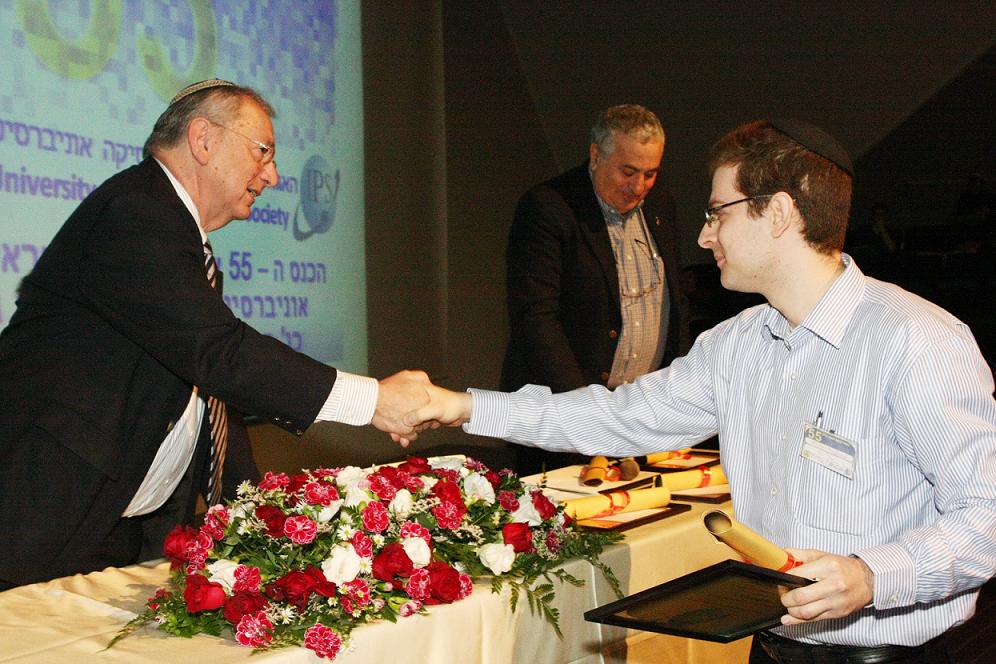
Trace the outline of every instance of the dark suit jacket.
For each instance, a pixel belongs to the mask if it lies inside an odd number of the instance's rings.
[[[138,489],[161,442],[184,410],[194,384],[240,410],[268,418],[300,435],[313,421],[336,379],[337,372],[238,321],[206,279],[201,239],[194,221],[158,164],[149,159],[108,179],[75,210],[20,286],[17,311],[0,337],[0,504],[6,525],[0,541],[0,580],[23,583],[71,572],[77,552],[106,537]],[[235,455],[249,452],[236,429]],[[202,487],[206,475],[195,467],[195,486]]]
[[[617,269],[606,225],[585,163],[533,188],[522,197],[516,209],[507,247],[507,289],[510,335],[500,384],[503,390],[514,390],[526,384],[548,385],[556,393],[591,384],[607,383],[622,326]],[[680,291],[674,204],[666,189],[658,182],[642,204],[646,222],[664,262],[671,304],[666,349],[662,366],[666,366],[677,354],[683,337],[684,307]]]

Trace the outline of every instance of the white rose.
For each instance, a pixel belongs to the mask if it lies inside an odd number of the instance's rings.
[[[463,484],[466,495],[470,498],[482,501],[489,505],[495,503],[495,495],[493,487],[489,481],[481,474],[474,472],[464,479]]]
[[[353,580],[358,576],[361,570],[362,559],[355,551],[351,545],[339,546],[332,549],[330,557],[321,564],[321,568],[327,580],[340,585]]]
[[[436,457],[429,460],[430,466],[434,469],[444,469],[456,471],[459,471],[464,468],[465,458],[463,455],[453,455],[447,456]]]
[[[400,489],[395,496],[390,502],[387,509],[401,519],[405,519],[411,514],[414,509],[414,500],[411,493],[406,489]]]
[[[542,520],[533,503],[530,495],[527,493],[519,498],[519,508],[512,513],[512,520],[519,523],[526,523],[532,526],[537,526],[541,524]]]
[[[491,543],[481,546],[478,552],[479,557],[482,563],[492,571],[495,575],[499,575],[509,571],[511,568],[515,558],[515,552],[513,546],[509,544],[499,543]]]
[[[358,485],[352,485],[345,488],[345,492],[344,505],[348,507],[355,507],[369,502],[373,497],[368,491]]]
[[[431,560],[431,551],[426,541],[419,537],[406,538],[401,542],[405,551],[415,567],[419,568],[427,566]]]
[[[237,562],[225,559],[221,559],[212,563],[207,566],[210,581],[219,583],[223,586],[227,593],[231,593],[235,582],[234,571],[240,565]]]
[[[322,507],[318,513],[315,520],[321,523],[326,523],[332,519],[338,512],[343,502],[342,500],[332,501],[330,505]]]

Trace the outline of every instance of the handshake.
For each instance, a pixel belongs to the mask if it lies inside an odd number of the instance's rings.
[[[425,372],[417,370],[406,370],[379,381],[379,390],[376,408],[371,424],[377,428],[390,434],[394,441],[405,447],[427,428],[437,428],[441,425],[458,426],[471,419],[472,397],[468,392],[455,392],[433,385]]]

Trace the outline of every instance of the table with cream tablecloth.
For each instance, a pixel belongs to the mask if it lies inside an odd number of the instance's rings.
[[[352,650],[337,657],[337,664],[382,663],[400,664],[455,663],[510,664],[520,662],[562,664],[677,664],[682,663],[745,664],[750,638],[723,645],[585,622],[583,612],[617,599],[601,574],[585,561],[575,560],[566,565],[569,572],[586,582],[579,588],[557,583],[555,606],[560,611],[561,640],[541,616],[531,614],[524,596],[515,613],[510,611],[507,592],[495,596],[487,583],[476,585],[471,596],[454,604],[431,607],[428,614],[364,626],[352,632]],[[0,593],[0,662],[212,662],[324,662],[304,647],[285,648],[257,655],[229,640],[202,635],[189,639],[171,636],[148,626],[117,643],[112,650],[102,650],[118,630],[144,606],[144,602],[168,577],[168,564],[160,561],[53,580]],[[606,550],[601,559],[613,568],[628,595],[730,558],[732,551],[714,540],[701,524],[703,510],[730,506],[694,504],[691,511],[626,531],[625,541]]]

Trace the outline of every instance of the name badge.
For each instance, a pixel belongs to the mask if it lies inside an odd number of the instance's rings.
[[[850,441],[830,431],[825,430],[814,424],[807,424],[805,428],[801,456],[849,479],[853,479],[855,464],[855,445]]]

